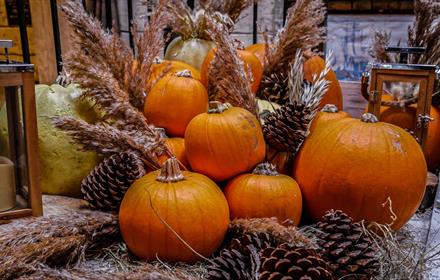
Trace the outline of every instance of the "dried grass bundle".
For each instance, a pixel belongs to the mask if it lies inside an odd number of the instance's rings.
[[[41,265],[54,266],[67,266],[72,265],[83,258],[86,250],[93,247],[95,249],[103,246],[111,240],[115,240],[119,235],[116,215],[97,211],[81,210],[77,210],[68,215],[51,215],[46,217],[32,218],[25,220],[17,225],[5,227],[0,227],[0,279],[15,279],[24,274],[32,273],[38,271]]]
[[[293,6],[289,8],[285,26],[281,29],[273,43],[274,47],[268,48],[266,54],[268,63],[265,69],[265,76],[270,76],[270,74],[282,72],[286,73],[290,70],[290,65],[294,60],[297,49],[305,51],[315,48],[324,41],[325,28],[320,26],[325,21],[326,10],[325,5],[322,0],[298,0]]]
[[[142,108],[145,97],[145,91],[150,73],[151,67],[163,46],[163,29],[169,20],[166,11],[166,0],[160,0],[149,24],[145,26],[145,30],[141,35],[137,35],[137,29],[134,30],[138,54],[135,58],[131,50],[118,35],[109,33],[102,30],[100,22],[89,15],[78,1],[69,0],[61,7],[73,29],[75,36],[73,40],[77,47],[65,57],[65,68],[74,82],[78,84],[84,91],[83,96],[94,101],[99,110],[103,114],[101,121],[109,124],[91,125],[65,117],[57,117],[52,120],[56,126],[74,136],[75,140],[86,149],[93,149],[104,154],[130,147],[141,155],[149,166],[155,168],[159,167],[155,154],[169,152],[164,143],[160,139],[160,134],[154,127],[148,124],[145,118],[138,108]],[[119,149],[114,148],[119,145]]]
[[[250,219],[236,219],[231,222],[229,227],[229,231],[232,236],[237,236],[248,233],[268,233],[281,243],[287,242],[288,243],[293,243],[299,245],[303,245],[309,247],[316,247],[316,244],[310,239],[301,233],[301,232],[297,227],[293,226],[289,226],[281,225],[276,218],[254,218]]]
[[[233,41],[228,32],[227,28],[222,22],[211,20],[209,29],[207,30],[212,39],[216,44],[216,49],[215,56],[209,68],[208,81],[208,91],[211,100],[230,103],[231,105],[244,108],[256,115],[257,113],[257,105],[255,97],[249,85],[252,78],[252,73],[246,73],[243,62],[239,57]]]
[[[372,46],[369,51],[370,56],[376,60],[378,62],[393,62],[394,58],[389,55],[385,50],[387,46],[389,46],[391,38],[391,32],[382,31],[378,31],[374,33],[373,43]]]
[[[174,21],[171,22],[172,29],[177,33],[185,40],[193,38],[208,40],[211,40],[207,30],[209,27],[209,21],[214,18],[226,25],[229,32],[231,32],[235,23],[239,20],[241,13],[248,7],[258,0],[220,0],[222,1],[211,0],[199,1],[198,8],[193,11],[191,9],[184,0],[171,0],[168,6],[169,12],[174,16]]]

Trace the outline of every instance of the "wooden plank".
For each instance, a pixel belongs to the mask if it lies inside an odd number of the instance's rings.
[[[340,81],[340,83],[343,94],[344,111],[345,111],[355,118],[359,118],[363,114],[368,103],[365,99],[361,94],[361,86],[360,82],[354,82]]]
[[[8,25],[7,14],[5,2],[5,0],[0,0],[0,26],[6,26]]]
[[[55,82],[58,73],[57,72],[55,50],[53,33],[51,16],[50,3],[48,0],[30,0],[30,5],[32,18],[34,42],[35,42],[35,49],[40,83],[51,84]]]
[[[0,73],[0,84],[5,87],[11,86],[22,85],[23,83],[21,75],[13,73]]]
[[[40,169],[38,145],[37,119],[36,112],[35,87],[33,73],[23,73],[23,93],[22,97],[23,103],[23,110],[25,130],[27,158],[29,193],[29,197],[33,216],[41,216],[43,212],[42,205],[42,194],[40,184]]]
[[[62,13],[60,8],[58,8],[59,27],[60,33],[60,37],[61,49],[62,55],[66,54],[69,51],[73,49],[72,30],[64,14]],[[66,0],[57,0],[58,7],[60,7],[65,1]]]
[[[26,209],[21,209],[11,210],[3,212],[0,212],[0,219],[5,220],[14,219],[22,217],[24,217],[32,215],[32,209],[28,208],[24,208]]]
[[[9,49],[10,54],[22,54],[20,32],[18,27],[0,27],[0,39],[8,39],[13,41],[13,47]],[[28,27],[27,30],[28,35],[30,40],[29,39],[29,44],[31,55],[35,54],[35,47],[33,37],[33,31],[31,27]]]

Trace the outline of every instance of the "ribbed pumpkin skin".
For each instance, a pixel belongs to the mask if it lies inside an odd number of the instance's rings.
[[[186,156],[184,139],[182,138],[174,137],[176,138],[166,138],[165,140],[166,144],[170,150],[179,161],[187,168],[189,168],[189,163]],[[161,155],[158,159],[161,164],[163,164],[169,157],[165,155]]]
[[[298,225],[301,217],[302,209],[302,201],[301,192],[299,186],[291,177],[284,175],[271,176],[267,175],[249,174],[244,174],[235,178],[229,182],[224,191],[226,197],[230,208],[231,219],[240,218],[253,218],[276,217],[280,223],[288,220],[293,220],[295,225]]]
[[[328,124],[330,122],[346,118],[351,118],[351,116],[347,113],[343,111],[339,111],[334,113],[332,112],[327,112],[319,111],[313,121],[311,125],[310,130],[312,132],[319,126]]]
[[[424,195],[427,170],[423,154],[418,144],[412,136],[402,129],[393,125],[384,123],[364,123],[359,120],[346,118],[329,124],[323,129],[317,128],[304,143],[296,159],[293,174],[301,188],[304,199],[304,205],[311,218],[318,220],[327,210],[336,209],[344,211],[356,220],[364,219],[381,223],[391,223],[388,196],[392,202],[392,208],[398,219],[393,223],[392,228],[397,230],[407,222],[416,211]]]
[[[426,141],[425,152],[425,156],[429,171],[430,170],[435,171],[440,165],[440,109],[432,105],[430,112],[431,117],[434,118],[434,121],[430,123],[428,130],[428,137]],[[380,119],[381,121],[390,123],[406,129],[414,130],[414,127],[416,115],[416,105],[412,105],[404,109],[405,111],[399,108],[390,107],[382,106],[381,111]]]
[[[265,153],[265,144],[261,128],[256,118],[247,110],[237,107],[232,107],[221,113],[216,113],[210,114],[206,113],[196,116],[190,123],[187,128],[185,135],[185,144],[187,157],[192,169],[197,172],[204,174],[216,181],[221,181],[229,179],[238,174],[248,171],[264,159]]]
[[[252,73],[253,81],[251,87],[252,92],[257,93],[263,73],[263,67],[259,60],[255,55],[248,51],[242,50],[237,50],[238,55],[242,59],[244,66],[246,72],[249,66]],[[203,62],[202,67],[200,71],[201,79],[202,84],[206,87],[208,87],[208,79],[209,69],[215,53],[215,48],[208,53]]]
[[[338,80],[334,71],[330,70],[326,77],[331,83],[327,92],[322,99],[319,106],[320,110],[325,104],[335,104],[339,109],[343,109],[343,97],[341,88]],[[325,61],[321,57],[317,56],[313,56],[313,57],[307,60],[304,64],[304,78],[309,81],[312,81],[314,75],[318,75],[324,70],[325,66]]]
[[[152,65],[151,72],[149,80],[150,83],[155,82],[158,77],[159,79],[160,75],[162,75],[164,70],[165,70],[169,67],[168,71],[165,75],[172,74],[173,74],[186,69],[190,71],[192,75],[193,78],[200,81],[200,73],[197,69],[190,65],[180,61],[175,61],[163,60],[161,63]]]
[[[287,152],[280,152],[274,149],[270,148],[270,146],[268,146],[266,150],[267,156],[267,160],[271,163],[275,165],[277,172],[281,173],[282,174],[289,175],[291,174],[292,164],[292,159],[293,157],[291,153]]]
[[[158,217],[154,210],[196,251],[207,257],[211,255],[222,243],[229,224],[229,212],[227,202],[219,187],[207,177],[200,174],[184,171],[185,180],[172,183],[162,183],[156,180],[159,170],[146,175],[134,183],[127,192],[120,207],[119,218],[121,233],[129,249],[137,256],[143,259],[154,260],[158,258],[164,261],[175,262],[180,261],[193,263],[200,259],[186,247]]]
[[[182,137],[189,122],[197,115],[207,111],[208,107],[208,95],[206,90],[200,82],[192,78],[180,77],[173,75],[167,75],[155,84],[147,96],[144,106],[144,114],[149,122],[158,127],[163,127],[168,135]]]

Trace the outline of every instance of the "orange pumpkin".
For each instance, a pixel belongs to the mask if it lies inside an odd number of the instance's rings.
[[[435,171],[440,165],[440,110],[438,107],[432,106],[430,112],[431,117],[435,119],[430,124],[428,130],[428,136],[426,140],[425,147],[425,156],[429,171],[430,170]],[[414,130],[416,122],[416,110],[417,108],[415,104],[406,107],[405,110],[400,109],[400,108],[383,106],[381,107],[380,120],[384,122],[390,123],[396,125],[405,129]]]
[[[253,80],[251,85],[251,89],[254,94],[258,90],[263,73],[263,68],[259,60],[255,55],[248,51],[242,50],[237,50],[238,55],[242,60],[244,64],[244,68],[246,72],[250,69],[252,76]],[[208,87],[208,79],[209,69],[215,53],[215,48],[209,52],[205,58],[200,72],[201,76],[201,81],[205,87]]]
[[[225,104],[220,104],[217,102],[211,102],[212,108],[206,113],[200,114],[193,119],[188,126],[185,135],[185,140],[186,154],[192,170],[206,175],[216,181],[221,181],[229,179],[236,175],[250,170],[257,164],[263,160],[265,155],[265,144],[261,128],[257,119],[248,111],[242,108],[236,107],[230,107]]]
[[[351,116],[347,113],[343,111],[339,111],[337,107],[335,105],[331,104],[326,104],[322,109],[320,112],[318,112],[316,116],[312,122],[310,129],[310,132],[313,132],[316,128],[318,126],[324,125],[331,121],[338,120],[345,118],[350,118]]]
[[[319,127],[307,138],[296,158],[293,174],[300,186],[304,199],[306,210],[312,219],[317,220],[327,211],[333,209],[342,210],[358,221],[362,220],[373,221],[383,224],[391,224],[392,228],[396,230],[402,227],[416,211],[424,195],[427,169],[422,150],[416,141],[409,133],[394,125],[386,123],[378,122],[375,116],[367,113],[363,115],[361,120],[348,118],[330,123],[323,129]]]
[[[265,59],[266,53],[266,48],[267,44],[263,43],[255,43],[257,44],[253,44],[245,48],[245,50],[250,52],[254,54],[259,60],[263,67],[263,69],[266,64],[266,57]]]
[[[284,222],[291,219],[295,225],[298,225],[301,217],[302,207],[302,201],[301,192],[299,187],[295,180],[288,176],[278,174],[274,165],[267,163],[262,163],[256,167],[252,174],[244,174],[240,175],[229,182],[224,191],[227,200],[230,208],[231,219],[240,218],[253,218],[276,217],[280,223]]]
[[[292,153],[286,152],[281,152],[268,146],[266,151],[267,155],[267,160],[272,164],[276,166],[277,173],[278,172],[282,174],[289,175],[290,175],[291,170],[292,166]]]
[[[197,69],[190,65],[180,61],[159,60],[158,62],[153,64],[151,67],[151,73],[149,79],[149,83],[153,83],[162,75],[165,70],[169,70],[166,74],[166,75],[170,74],[174,74],[181,71],[185,70],[189,70],[190,71],[193,78],[200,81],[201,77],[200,78],[200,73]]]
[[[186,157],[184,139],[175,137],[176,138],[167,138],[166,137],[165,142],[167,146],[176,158],[188,169],[189,165],[188,161]],[[170,157],[166,155],[162,155],[157,158],[162,165],[167,159],[171,158]]]
[[[196,251],[206,257],[210,256],[222,243],[229,224],[229,213],[227,201],[219,187],[207,177],[203,175],[186,171],[180,172],[177,160],[172,158],[167,160],[161,170],[149,173],[135,182],[128,190],[124,197],[120,207],[119,216],[120,229],[123,237],[129,249],[137,256],[143,259],[154,260],[158,258],[164,261],[175,262],[181,261],[193,263],[200,259],[176,236],[178,235]]]
[[[343,108],[343,97],[341,88],[338,80],[334,71],[330,70],[326,77],[330,81],[330,85],[328,90],[322,99],[320,103],[320,109],[326,104],[335,104],[339,108]],[[313,56],[313,57],[305,61],[304,66],[304,76],[306,80],[311,81],[313,80],[313,75],[318,75],[324,70],[325,66],[325,61],[319,56]]]
[[[144,106],[144,114],[149,122],[159,127],[163,127],[168,135],[182,137],[189,122],[197,115],[207,111],[208,105],[208,96],[205,87],[198,81],[192,78],[188,71],[184,71],[171,75],[165,76],[156,83],[148,94]]]

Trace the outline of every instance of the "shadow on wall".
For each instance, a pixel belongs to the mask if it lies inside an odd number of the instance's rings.
[[[333,51],[335,62],[334,68],[339,80],[359,81],[362,73],[365,69],[367,64],[372,60],[368,53],[375,30],[381,30],[392,31],[392,35],[391,44],[396,45],[400,41],[402,46],[406,45],[407,37],[407,29],[411,24],[413,20],[413,15],[329,15],[327,25],[327,39],[326,52]]]

